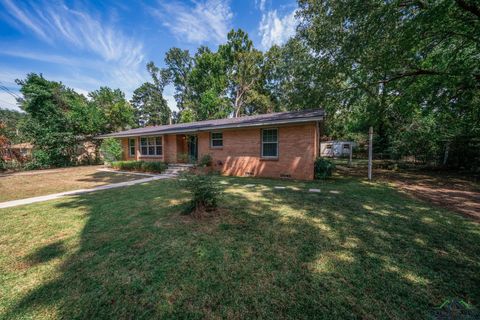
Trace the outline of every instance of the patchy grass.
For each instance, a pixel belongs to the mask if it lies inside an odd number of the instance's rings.
[[[381,169],[374,166],[373,175],[373,180],[386,182],[418,199],[423,200],[459,213],[466,216],[474,219],[480,222],[480,181],[478,175],[469,175],[451,171],[406,170],[408,169],[391,170]],[[355,159],[351,168],[347,164],[348,160],[342,158],[333,160],[337,165],[336,174],[348,177],[367,177],[367,162],[363,159]],[[385,160],[376,160],[377,164]]]
[[[99,166],[84,166],[54,170],[50,170],[42,171],[42,170],[17,173],[0,176],[0,202],[27,198],[44,195],[79,189],[85,189],[108,184],[134,180],[142,178],[142,176],[98,171]]]
[[[477,306],[480,302],[480,225],[458,215],[405,196],[384,184],[337,178],[323,183],[300,183],[262,179],[218,178],[226,193],[221,203],[222,215],[196,220],[180,214],[187,200],[187,194],[173,181],[162,181],[77,196],[39,204],[0,210],[0,318],[31,318],[40,319],[63,318],[184,318],[193,319],[214,318],[315,319],[319,318],[408,319],[428,318],[447,298],[458,298]],[[322,193],[307,193],[308,188],[320,188]],[[275,190],[273,186],[287,186],[285,190]]]

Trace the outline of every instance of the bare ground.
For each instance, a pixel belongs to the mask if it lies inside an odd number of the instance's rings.
[[[137,175],[112,172],[98,171],[103,166],[81,166],[67,168],[48,170],[36,170],[0,175],[0,202],[22,199],[78,189],[86,189],[109,184],[140,179],[141,177]]]
[[[379,169],[374,169],[373,174],[373,179],[387,182],[392,184],[396,187],[414,197],[454,211],[480,222],[480,185],[478,176],[455,174],[450,172],[440,171],[395,171]],[[348,168],[344,166],[336,166],[341,174],[367,177],[366,168]]]

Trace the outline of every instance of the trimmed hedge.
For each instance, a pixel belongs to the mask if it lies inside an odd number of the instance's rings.
[[[116,161],[111,163],[112,168],[125,171],[134,171],[149,172],[160,173],[166,170],[168,166],[164,162],[152,161]]]

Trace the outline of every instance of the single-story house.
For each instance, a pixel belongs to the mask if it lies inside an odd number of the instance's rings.
[[[334,140],[329,141],[322,141],[320,145],[320,155],[323,157],[336,157],[349,156],[352,149],[358,145],[352,141]]]
[[[320,130],[326,113],[321,109],[274,113],[251,116],[147,127],[134,129],[103,135],[98,138],[112,137],[121,139],[124,150],[123,156],[124,160],[143,160],[164,161],[168,163],[179,163],[199,159],[203,156],[209,154],[213,160],[213,165],[215,169],[226,175],[267,177],[312,180],[314,176],[314,162],[320,151]]]

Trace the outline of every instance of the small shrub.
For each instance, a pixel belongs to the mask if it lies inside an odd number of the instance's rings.
[[[161,173],[167,169],[167,164],[161,162],[139,161],[116,161],[111,163],[112,168],[119,170],[126,171],[137,171],[157,173]]]
[[[214,210],[218,207],[218,202],[221,195],[221,191],[215,180],[214,175],[202,173],[194,173],[188,172],[182,174],[180,180],[179,180],[182,187],[188,190],[191,193],[192,197],[186,212],[196,217],[201,217],[204,212],[210,212]]]
[[[211,167],[213,162],[212,156],[208,154],[206,154],[201,157],[198,163],[198,166],[203,167]]]
[[[166,170],[168,165],[162,162],[154,162],[146,161],[141,163],[141,170],[145,172],[151,172],[160,173]]]
[[[115,161],[117,161],[121,159],[122,154],[123,150],[121,144],[121,143],[118,139],[112,138],[107,138],[103,140],[103,141],[100,148],[100,152],[101,152],[106,162],[110,164]]]
[[[323,158],[320,157],[315,160],[314,169],[314,175],[315,179],[325,179],[331,176],[335,168],[335,164],[330,160]]]
[[[52,166],[52,160],[49,153],[42,150],[35,150],[32,152],[32,156],[31,161],[27,162],[24,167],[26,171],[27,170],[43,169],[48,168]]]

